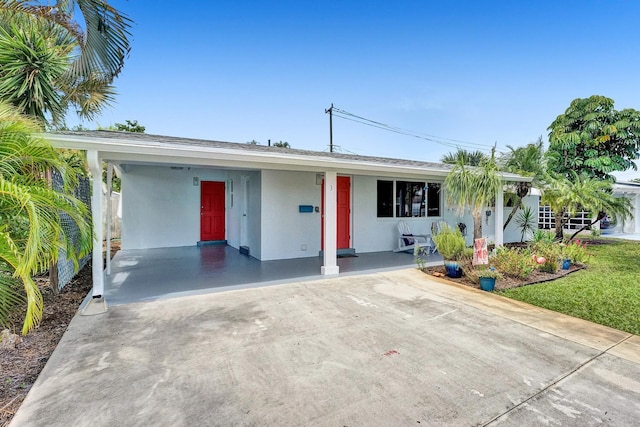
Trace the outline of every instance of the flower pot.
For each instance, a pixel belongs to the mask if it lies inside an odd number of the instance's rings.
[[[569,270],[569,269],[571,265],[571,261],[570,259],[566,259],[562,261],[562,269],[565,270]]]
[[[447,273],[447,276],[453,278],[458,278],[462,277],[463,272],[457,261],[453,261],[447,260],[448,261],[444,261],[445,268]]]
[[[495,278],[481,277],[479,279],[480,286],[482,290],[487,291],[493,291],[495,287],[496,280]]]

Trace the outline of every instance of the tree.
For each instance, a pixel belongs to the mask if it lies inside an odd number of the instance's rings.
[[[77,42],[66,29],[34,16],[0,9],[0,99],[15,106],[24,113],[38,118],[47,124],[58,126],[62,124],[67,111],[72,107],[80,117],[91,119],[112,101],[115,93],[109,81],[96,71],[85,76],[70,78],[69,71],[73,65],[74,51],[78,46]]]
[[[640,112],[633,109],[615,110],[613,99],[595,95],[584,99],[579,98],[572,101],[564,114],[559,115],[549,127],[548,165],[551,172],[563,175],[570,180],[574,172],[580,175],[585,174],[590,177],[615,181],[611,173],[615,171],[624,171],[631,168],[638,170],[633,160],[640,156]]]
[[[518,182],[510,186],[511,193],[515,196],[513,207],[507,219],[504,224],[503,229],[506,229],[508,225],[518,210],[522,208],[523,200],[529,193],[532,187],[539,185],[539,178],[545,174],[544,163],[544,151],[542,137],[539,137],[538,141],[534,143],[530,143],[523,147],[514,148],[509,145],[507,147],[510,151],[502,156],[500,160],[500,165],[502,170],[528,177],[532,177],[532,182]]]
[[[582,210],[598,213],[591,225],[603,218],[607,214],[615,215],[623,219],[627,218],[631,213],[629,200],[625,198],[617,198],[612,195],[612,183],[605,180],[593,179],[585,174],[579,175],[573,173],[571,179],[559,175],[547,177],[542,188],[541,202],[550,206],[555,218],[556,241],[564,241],[563,231],[569,219]],[[571,240],[580,231],[589,227],[585,226],[572,235]]]
[[[489,161],[489,156],[482,152],[477,150],[472,152],[464,149],[458,148],[456,152],[446,154],[441,158],[441,162],[447,164],[455,164],[461,162],[466,165],[471,166],[478,166],[484,162]]]
[[[484,207],[489,205],[494,202],[497,193],[502,186],[502,179],[499,174],[498,167],[495,158],[495,150],[492,150],[491,155],[477,167],[470,167],[464,163],[464,159],[460,157],[445,179],[444,186],[449,203],[461,213],[468,207],[471,209],[474,225],[474,238],[482,238],[482,211]]]
[[[278,141],[280,142],[276,142],[272,145],[275,147],[286,148],[291,148],[290,144],[288,142],[284,141]]]
[[[22,333],[25,334],[38,325],[42,317],[43,303],[42,296],[32,276],[42,272],[57,260],[59,248],[64,248],[69,258],[78,266],[78,260],[91,251],[92,237],[90,214],[86,206],[72,195],[77,174],[53,148],[35,134],[41,130],[35,120],[20,114],[12,107],[0,102],[0,323],[6,324],[8,313],[16,303],[26,299],[26,310]],[[65,184],[63,191],[56,191],[50,188],[46,175],[50,169],[57,169]],[[67,214],[69,218],[77,224],[77,246],[61,224],[61,213]]]
[[[115,123],[114,128],[115,126],[115,130],[122,131],[137,133],[144,133],[146,129],[145,126],[138,124],[137,120],[135,120],[131,121],[127,119],[125,124],[117,123]]]
[[[65,75],[71,80],[78,79],[86,79],[98,74],[101,80],[110,83],[117,77],[124,65],[124,60],[130,51],[129,32],[132,22],[128,17],[111,6],[105,0],[61,0],[52,5],[45,1],[19,0],[0,0],[0,11],[15,14],[24,13],[45,20],[53,25],[64,28],[75,40],[80,49],[80,53],[75,58]],[[84,23],[84,29],[73,14],[78,8],[81,12]]]

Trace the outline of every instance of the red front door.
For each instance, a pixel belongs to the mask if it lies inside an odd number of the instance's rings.
[[[346,176],[337,176],[337,232],[337,249],[345,249],[350,248],[350,177]],[[324,250],[324,181],[322,183],[322,198],[321,203],[322,209],[321,232],[321,246]]]
[[[201,228],[200,241],[225,240],[225,182],[201,181]]]

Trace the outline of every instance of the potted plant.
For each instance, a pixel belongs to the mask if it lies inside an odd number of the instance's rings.
[[[485,269],[479,270],[477,273],[479,281],[480,288],[485,291],[493,291],[495,287],[496,280],[501,278],[503,276],[497,271],[493,267]]]
[[[438,233],[433,236],[433,240],[436,246],[437,251],[443,256],[445,268],[449,277],[458,278],[462,276],[462,270],[458,261],[461,255],[464,253],[466,246],[465,240],[460,230],[451,228],[448,224],[443,224]]]

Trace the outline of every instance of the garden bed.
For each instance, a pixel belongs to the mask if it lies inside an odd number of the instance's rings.
[[[510,289],[533,284],[546,282],[560,278],[587,267],[583,265],[572,264],[569,270],[559,270],[555,273],[549,273],[536,270],[531,273],[527,278],[523,279],[504,275],[504,277],[496,281],[495,289],[498,290]],[[437,266],[423,269],[425,273],[448,280],[452,282],[475,288],[480,290],[480,285],[469,278],[465,276],[458,278],[451,278],[447,276],[444,266]]]

